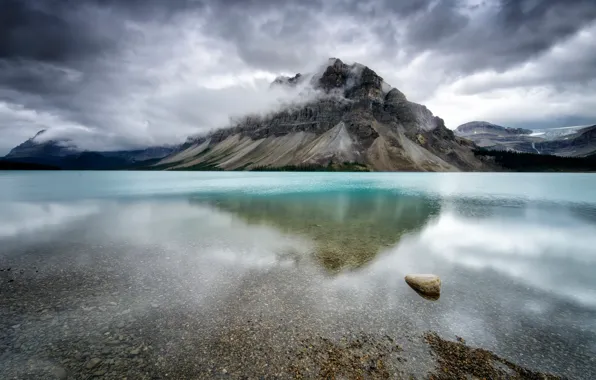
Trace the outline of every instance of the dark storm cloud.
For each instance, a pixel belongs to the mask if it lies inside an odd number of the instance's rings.
[[[301,54],[328,36],[320,33],[323,24],[336,18],[348,17],[359,22],[363,29],[372,28],[386,51],[394,51],[396,47],[406,46],[412,55],[426,50],[439,52],[452,57],[453,70],[467,72],[490,68],[502,70],[525,61],[548,50],[555,44],[571,36],[596,19],[596,2],[592,0],[505,0],[493,2],[487,1],[471,7],[461,0],[446,0],[436,1],[424,0],[368,2],[347,0],[343,1],[323,1],[311,0],[303,2],[247,1],[230,0],[206,2],[212,14],[209,26],[211,32],[236,46],[241,57],[248,63],[259,67],[268,66],[277,69],[291,65],[308,58],[308,54]],[[267,22],[255,22],[256,17],[273,13]],[[405,26],[406,30],[404,38],[400,39],[395,29]],[[474,14],[465,11],[475,11],[482,14],[477,20]]]
[[[226,0],[202,2],[211,13],[209,20],[209,29],[213,34],[234,45],[239,55],[246,63],[255,67],[277,70],[292,68],[296,71],[306,65],[316,51],[315,47],[323,43],[327,43],[332,36],[325,32],[325,24],[344,19],[355,22],[364,29],[375,28],[380,40],[386,44],[385,49],[393,49],[398,41],[394,37],[393,27],[387,20],[400,21],[428,9],[431,0],[412,0],[396,1],[390,0],[374,2],[347,0],[326,1],[322,0],[292,1],[277,1],[271,0],[255,1]],[[349,40],[363,31],[355,29],[346,31],[337,37]],[[385,24],[387,28],[378,27],[380,23]]]
[[[596,80],[596,72],[592,69],[596,58],[596,49],[583,48],[596,38],[590,34],[577,44],[582,51],[567,50],[562,57],[551,52],[594,24],[596,17],[596,0],[407,0],[399,1],[315,0],[293,1],[259,0],[0,0],[0,103],[1,151],[38,128],[52,126],[93,131],[92,136],[103,134],[112,144],[122,146],[175,141],[189,132],[213,127],[225,120],[231,110],[244,110],[246,90],[238,87],[238,83],[267,82],[272,74],[302,72],[332,55],[348,60],[357,60],[377,70],[394,85],[403,86],[416,101],[432,99],[439,87],[470,77],[457,90],[467,95],[518,86],[545,86],[560,88],[579,96],[587,93],[584,87]],[[534,72],[479,79],[473,75],[481,72],[511,73],[530,63]]]
[[[104,33],[100,30],[93,28],[93,20],[86,20],[83,14],[79,14],[76,9],[76,4],[63,1],[3,0],[1,4],[0,21],[0,58],[9,58],[28,59],[52,62],[63,62],[101,53],[111,48],[116,40],[109,34],[109,27]]]
[[[436,46],[440,47],[444,45],[446,40],[460,32],[465,31],[469,19],[460,13],[455,0],[445,0],[421,13],[416,17],[410,20],[407,31],[407,41],[413,50],[428,48],[432,49]],[[445,48],[449,49],[448,43]]]
[[[75,65],[81,60],[114,53],[122,42],[135,37],[134,31],[126,28],[126,21],[153,20],[166,21],[178,13],[201,6],[199,2],[191,0],[21,0],[0,0],[0,59],[20,59],[54,63],[68,63]]]
[[[371,29],[386,52],[392,52],[398,47],[406,47],[411,56],[423,51],[436,51],[451,57],[453,64],[458,63],[453,69],[467,72],[487,68],[504,69],[542,53],[596,19],[596,2],[588,0],[503,0],[496,2],[487,1],[471,6],[461,0],[416,0],[371,2],[351,0],[326,1],[322,0],[288,1],[262,0],[119,0],[24,0],[3,0],[0,16],[0,58],[11,59],[20,58],[51,62],[70,62],[109,53],[134,33],[123,26],[127,20],[171,20],[174,15],[186,12],[197,12],[197,17],[206,16],[205,33],[233,47],[244,62],[254,67],[281,70],[303,65],[309,58],[309,50],[329,37],[323,33],[325,23],[344,18],[360,23],[362,29]],[[353,30],[340,37],[348,41],[359,30]],[[482,11],[475,21],[468,10]],[[395,29],[406,26],[405,33],[398,33]]]
[[[516,64],[527,61],[545,52],[561,41],[570,37],[596,19],[596,2],[591,0],[503,0],[500,5],[493,21],[481,28],[484,32],[476,29],[469,39],[461,38],[460,42],[466,41],[480,47],[480,51],[485,54],[478,60],[479,65],[491,67],[501,70]],[[456,47],[464,53],[470,45],[460,44]]]

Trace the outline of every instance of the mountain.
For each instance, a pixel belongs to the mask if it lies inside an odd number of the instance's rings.
[[[296,100],[267,115],[249,115],[226,128],[198,137],[191,138],[181,149],[156,163],[152,168],[175,170],[255,170],[327,168],[333,170],[418,171],[461,171],[490,170],[488,164],[473,154],[474,144],[457,136],[445,126],[443,120],[435,116],[425,106],[409,101],[404,94],[389,85],[371,69],[358,63],[349,65],[333,57],[320,71],[308,74],[298,74],[293,77],[277,77],[270,87],[296,92]]]
[[[532,134],[533,130],[518,128],[510,128],[504,127],[484,121],[473,121],[461,125],[457,127],[455,131],[458,135],[463,136],[473,135],[480,134],[488,134],[500,136],[525,135]]]
[[[38,157],[53,157],[57,158],[75,154],[77,150],[68,139],[58,140],[51,140],[53,139],[44,140],[43,136],[48,130],[41,130],[32,137],[14,148],[5,156],[6,158],[15,159]]]
[[[565,133],[560,135],[548,135],[548,131],[545,135],[545,141],[539,142],[534,144],[535,149],[541,154],[552,154],[562,156],[584,157],[596,154],[596,125],[580,128],[572,132],[565,131]],[[541,137],[539,134],[537,137]]]
[[[596,125],[590,126],[581,126],[534,130],[515,128],[508,128],[485,122],[475,122],[464,123],[455,129],[456,135],[470,140],[480,147],[493,150],[502,150],[514,152],[544,154],[561,156],[582,157],[596,153]]]
[[[160,159],[174,152],[177,148],[165,146],[152,147],[144,149],[123,151],[109,151],[103,152],[81,151],[68,139],[55,140],[42,138],[46,130],[42,130],[34,136],[12,149],[4,158],[8,161],[26,164],[42,165],[72,170],[108,170],[128,168],[143,164],[148,165],[151,160]]]

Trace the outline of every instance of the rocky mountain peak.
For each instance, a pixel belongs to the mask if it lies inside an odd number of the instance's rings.
[[[279,76],[271,83],[270,87],[278,86],[279,85],[283,86],[294,87],[298,84],[301,83],[304,78],[302,74],[301,73],[297,73],[296,75],[292,77],[284,76]]]
[[[316,78],[313,84],[316,87],[321,88],[327,92],[337,88],[342,88],[346,86],[349,75],[349,67],[343,63],[340,59],[330,59],[329,61],[331,64],[327,66],[320,78]]]
[[[359,63],[354,63],[349,65],[336,58],[331,58],[328,65],[320,77],[315,76],[315,81],[314,86],[327,92],[341,90],[345,98],[357,100],[370,100],[383,101],[384,93],[389,87],[378,74],[368,67]]]
[[[41,135],[47,131],[47,129],[43,129],[39,131],[31,138],[34,139]]]
[[[45,140],[38,138],[47,132],[47,129],[42,129],[32,137],[14,148],[6,155],[7,158],[30,157],[43,155],[60,157],[65,156],[77,151],[76,147],[70,140],[66,139],[57,140],[53,139]]]
[[[278,85],[290,87],[295,87],[299,84],[305,84],[315,90],[322,90],[324,93],[340,95],[348,99],[357,100],[367,100],[383,102],[385,96],[392,88],[378,74],[368,67],[359,63],[355,63],[348,65],[338,58],[329,58],[324,66],[317,72],[303,75],[299,73],[293,77],[283,76],[277,77],[271,84],[272,87]],[[396,90],[398,94],[402,93]]]

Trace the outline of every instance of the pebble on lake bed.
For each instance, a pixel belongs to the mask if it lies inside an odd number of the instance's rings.
[[[428,299],[435,300],[439,299],[440,295],[441,281],[439,277],[435,275],[431,274],[410,274],[405,276],[405,280],[407,284],[423,297]]]
[[[93,358],[87,362],[86,367],[88,369],[92,369],[99,365],[101,363],[101,359],[97,358]]]

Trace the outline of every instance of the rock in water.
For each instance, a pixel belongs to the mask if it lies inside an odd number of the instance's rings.
[[[97,358],[93,358],[87,362],[86,367],[88,369],[92,369],[96,367],[101,363],[101,359]]]
[[[441,281],[439,277],[435,275],[431,274],[410,274],[405,277],[406,283],[418,293],[425,298],[433,300],[439,299],[440,295]]]
[[[57,379],[67,379],[68,375],[65,369],[61,367],[56,367],[52,369],[52,375]]]

